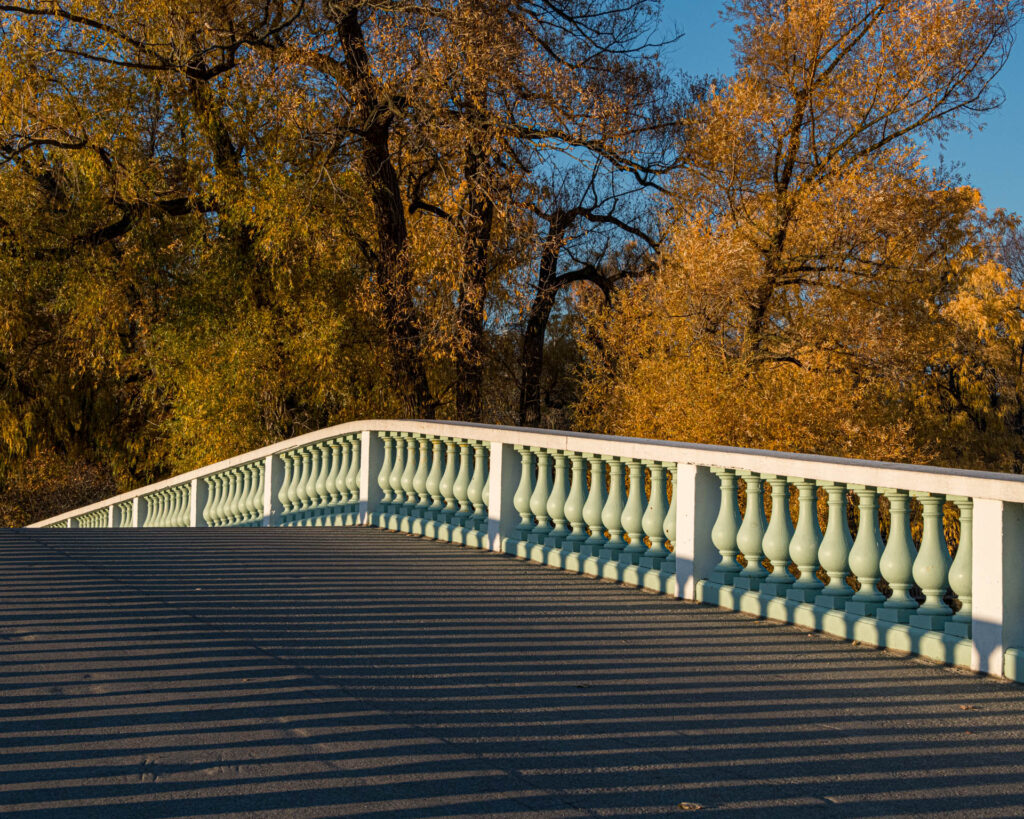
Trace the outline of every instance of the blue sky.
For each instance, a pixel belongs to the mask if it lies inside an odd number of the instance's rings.
[[[936,165],[941,155],[947,163],[960,163],[959,171],[967,181],[980,189],[989,211],[1002,207],[1024,216],[1024,42],[1018,42],[998,81],[1006,96],[1004,107],[984,117],[982,130],[969,134],[954,134],[942,145],[932,145],[929,154]],[[678,26],[686,36],[665,55],[669,64],[694,74],[731,72],[732,64],[730,43],[731,25],[720,20],[717,13],[722,4],[713,0],[664,0],[665,27]]]

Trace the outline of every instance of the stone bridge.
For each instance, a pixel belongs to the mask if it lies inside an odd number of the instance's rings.
[[[1024,576],[1021,477],[649,441],[433,422],[379,421],[323,430],[0,535],[0,808],[16,816],[331,816],[631,815],[698,811],[726,815],[1024,815],[1024,696],[1019,685]]]

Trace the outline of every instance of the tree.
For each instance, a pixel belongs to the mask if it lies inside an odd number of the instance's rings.
[[[948,170],[929,171],[923,161],[923,140],[966,126],[1001,101],[994,81],[1007,56],[1020,9],[1016,2],[932,0],[896,3],[873,0],[776,2],[745,0],[727,6],[736,22],[737,74],[711,94],[689,123],[685,165],[674,181],[669,247],[655,281],[621,298],[622,320],[602,324],[605,350],[593,350],[591,387],[581,403],[581,417],[603,428],[718,442],[883,458],[975,463],[995,452],[976,446],[985,433],[980,416],[967,420],[941,383],[962,353],[948,343],[958,332],[953,308],[977,274],[999,261],[993,250],[1008,227],[1002,215],[986,216],[974,191],[961,186]],[[947,435],[951,422],[965,435]],[[998,458],[989,465],[1017,463]]]

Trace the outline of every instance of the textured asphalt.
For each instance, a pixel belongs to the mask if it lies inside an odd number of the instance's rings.
[[[499,556],[371,529],[88,531],[0,530],[0,814],[22,817],[321,816],[411,817],[676,815],[685,811],[728,816],[1024,816],[1024,688],[708,607],[693,605]]]

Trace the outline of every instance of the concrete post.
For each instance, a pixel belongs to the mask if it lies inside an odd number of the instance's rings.
[[[194,478],[191,482],[190,490],[189,511],[189,526],[193,528],[200,527],[206,527],[207,523],[202,513],[206,506],[208,494],[208,488],[205,480],[198,478]]]
[[[718,482],[709,468],[690,464],[678,464],[678,486],[672,490],[679,493],[676,511],[676,525],[677,541],[674,552],[675,556],[678,595],[681,599],[696,600],[696,581],[707,579],[719,561],[719,555],[711,540],[711,533],[718,511],[720,496]]]
[[[137,496],[132,499],[132,514],[130,526],[134,528],[141,527],[143,522],[142,515],[143,511],[140,497]]]
[[[117,521],[116,518],[117,512],[116,508],[116,504],[112,504],[107,510],[107,528],[116,528]]]
[[[974,583],[971,631],[973,643],[971,669],[985,673],[1017,677],[1024,669],[1004,667],[1004,654],[1012,648],[1012,662],[1016,666],[1024,649],[1024,537],[1024,508],[1020,504],[977,498],[974,501],[972,574]]]
[[[280,456],[270,455],[265,458],[263,509],[262,527],[280,526],[281,505],[278,497],[283,479],[283,465]]]
[[[487,549],[496,552],[502,552],[504,539],[513,535],[520,518],[514,504],[514,498],[521,475],[521,458],[511,444],[490,443],[490,479],[488,503],[488,520]]]
[[[360,434],[360,459],[358,525],[368,525],[378,508],[383,497],[383,493],[378,481],[378,477],[383,466],[384,446],[382,439],[376,432],[365,430]]]

